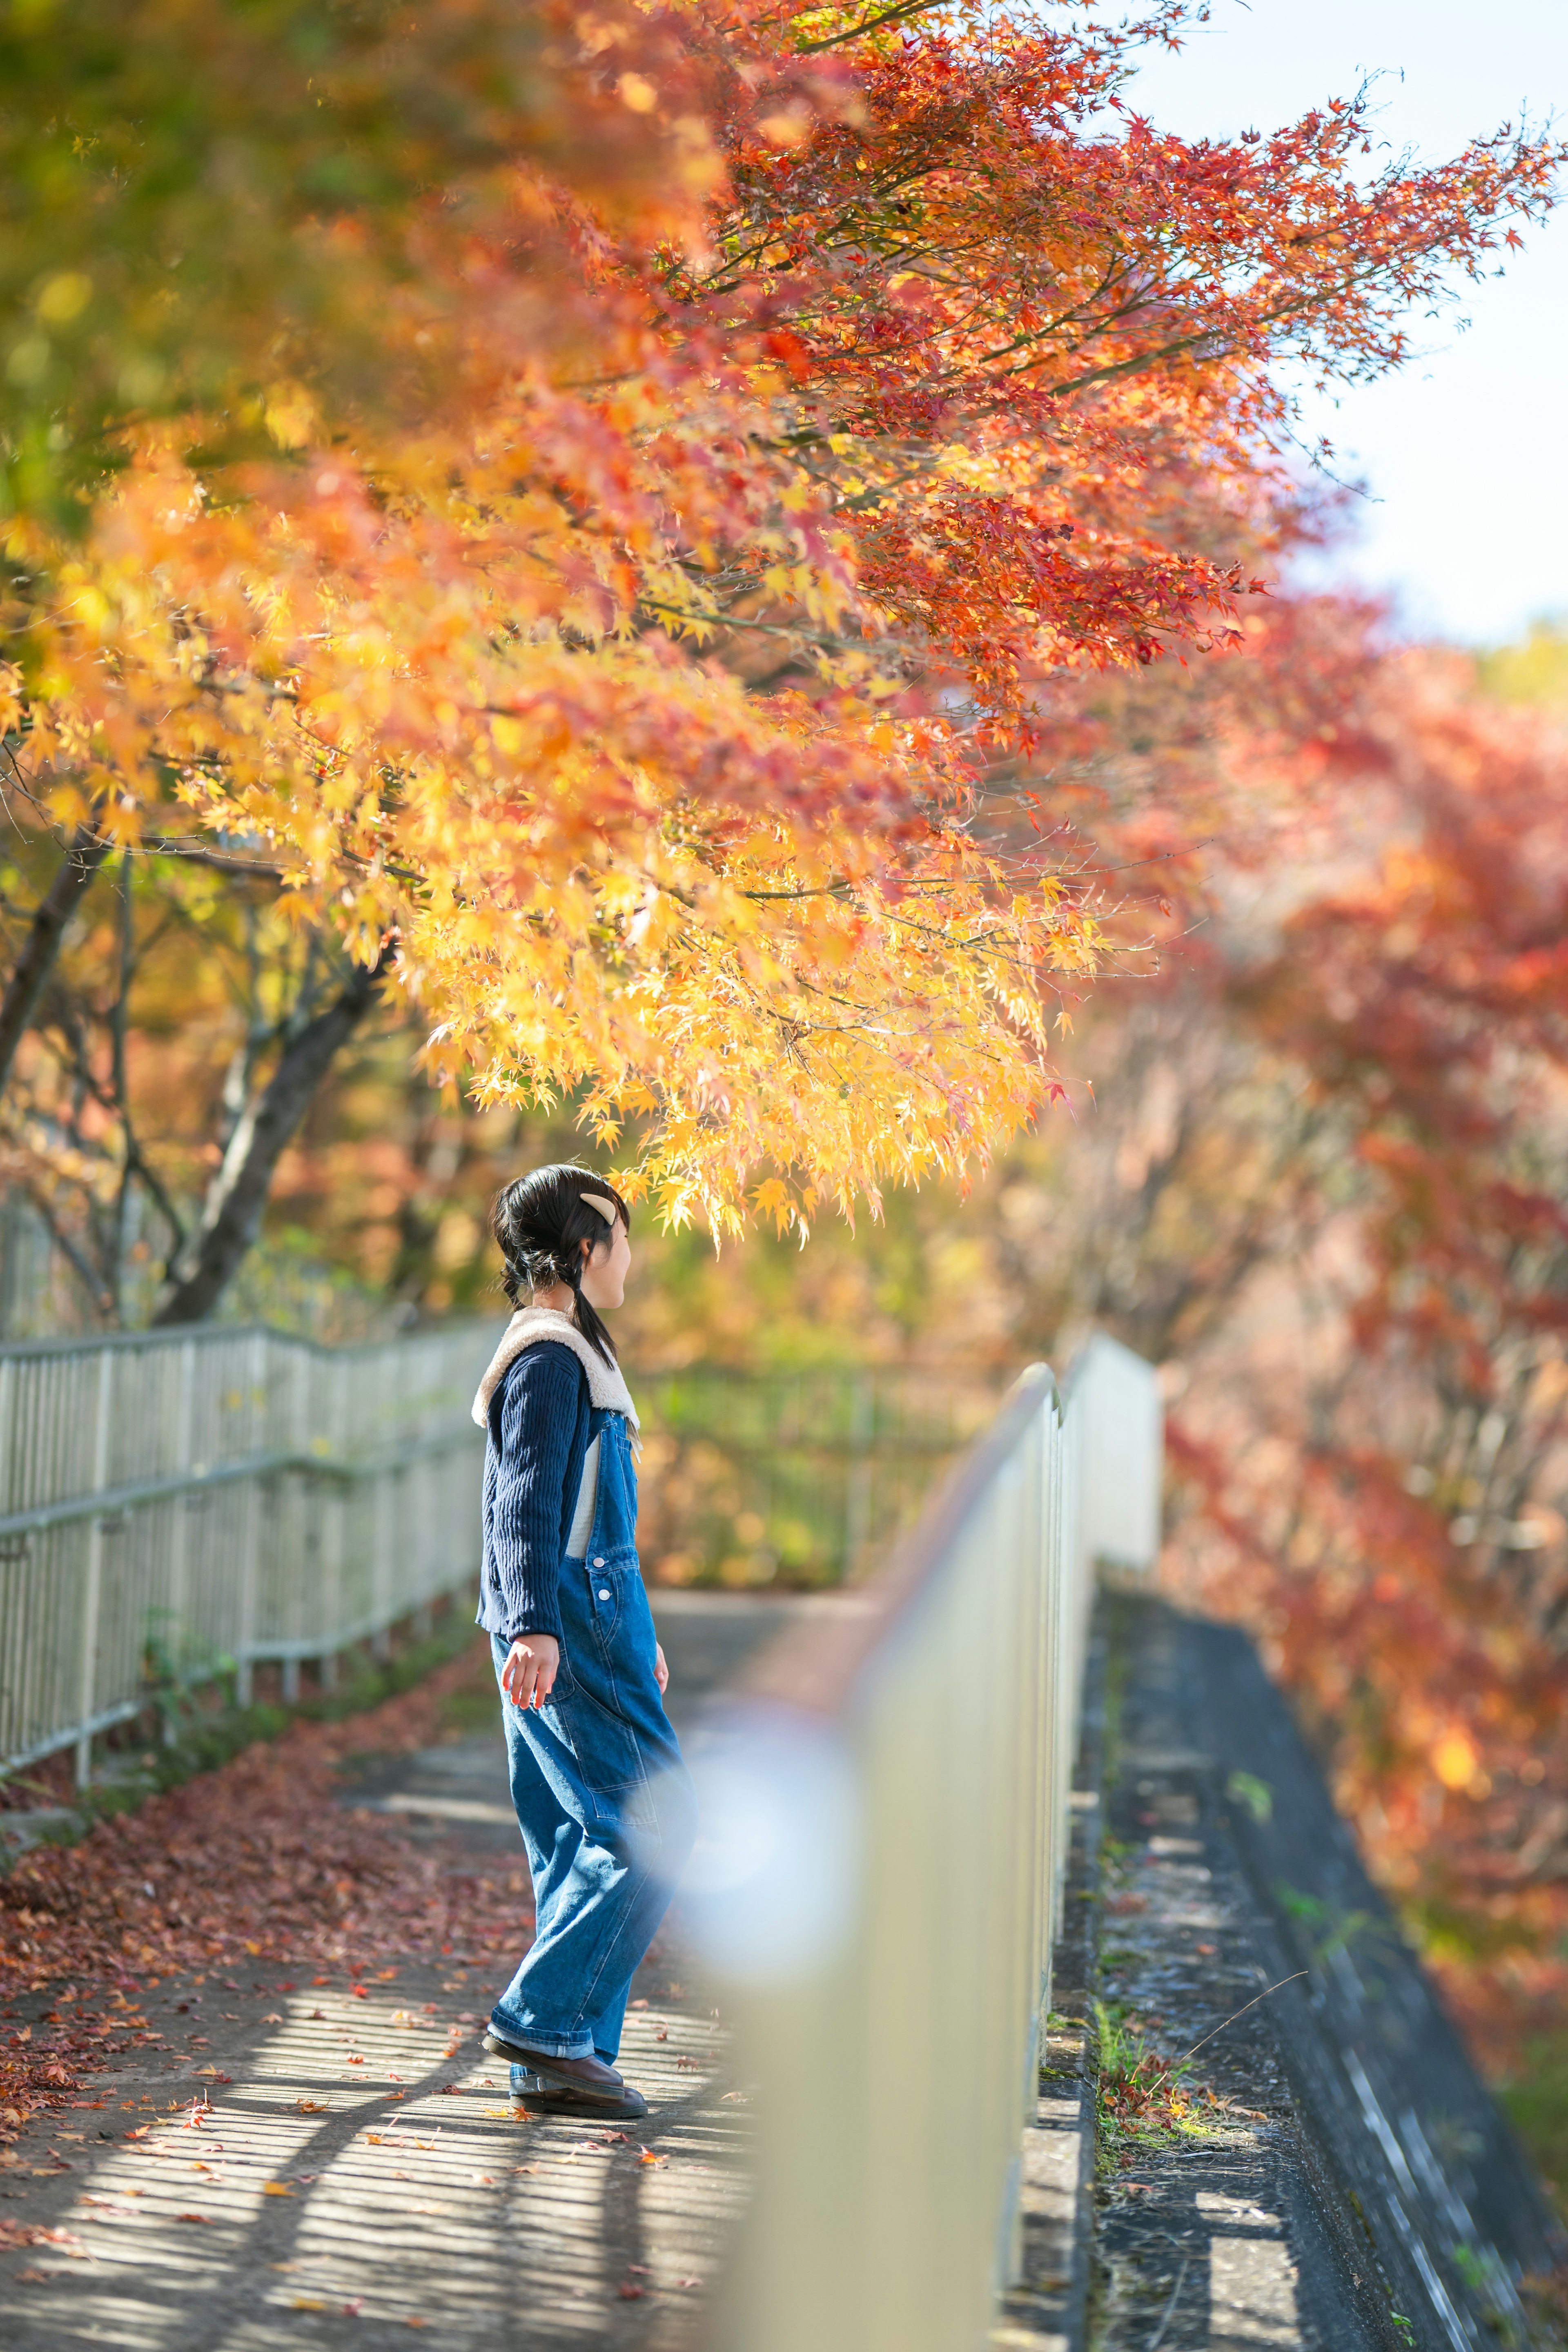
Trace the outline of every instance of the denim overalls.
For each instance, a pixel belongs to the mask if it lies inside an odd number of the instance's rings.
[[[616,2058],[632,1977],[663,1916],[696,1832],[695,1796],[655,1678],[656,1635],[635,1548],[637,1482],[625,1416],[595,1406],[589,1433],[599,1439],[597,1500],[586,1557],[563,1560],[559,1590],[563,1654],[551,1697],[541,1709],[522,1711],[502,1696],[512,1797],[528,1853],[537,1910],[534,1942],[490,2017],[497,2033],[550,2056]],[[498,1677],[510,1652],[504,1638],[491,1634]],[[523,2069],[513,2067],[514,2088],[528,2087]]]

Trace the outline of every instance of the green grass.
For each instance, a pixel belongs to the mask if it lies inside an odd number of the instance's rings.
[[[1095,1999],[1093,2006],[1098,2044],[1097,2105],[1099,2167],[1103,2174],[1130,2160],[1137,2151],[1186,2138],[1208,2138],[1213,2135],[1216,2118],[1211,2092],[1194,2088],[1189,2062],[1160,2053],[1150,2043],[1139,2021],[1122,2003]]]
[[[1531,2042],[1527,2063],[1516,2079],[1498,2085],[1499,2099],[1564,2217],[1568,2221],[1568,2030],[1563,2030]]]

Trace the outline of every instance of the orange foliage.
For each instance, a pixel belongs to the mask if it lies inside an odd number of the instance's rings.
[[[13,289],[13,467],[1,689],[51,818],[138,840],[152,811],[268,845],[303,920],[331,920],[367,961],[393,936],[438,1071],[470,1070],[489,1100],[575,1099],[604,1140],[641,1120],[630,1188],[731,1230],[751,1205],[786,1225],[898,1181],[982,1162],[1051,1091],[1047,1026],[1058,976],[1092,973],[1107,951],[1101,906],[1051,839],[991,834],[972,796],[988,761],[1038,737],[1042,676],[1152,660],[1172,635],[1226,644],[1247,582],[1226,550],[1275,494],[1276,361],[1352,373],[1401,356],[1401,316],[1550,203],[1555,148],[1504,133],[1441,168],[1358,176],[1363,110],[1338,101],[1271,139],[1189,147],[1121,111],[1117,78],[1138,39],[1177,37],[1182,0],[1122,30],[943,12],[501,11],[478,1],[286,40],[267,11],[242,19],[147,1],[7,35],[9,148],[47,271]],[[217,152],[255,87],[258,127],[230,283]],[[194,104],[164,120],[154,65],[189,34]],[[70,83],[75,40],[96,41],[94,82]]]

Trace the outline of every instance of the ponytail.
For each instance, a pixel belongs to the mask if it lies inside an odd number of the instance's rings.
[[[515,1309],[537,1290],[563,1282],[573,1291],[573,1323],[606,1363],[616,1363],[616,1351],[609,1332],[582,1291],[584,1239],[595,1245],[614,1236],[614,1221],[585,1194],[611,1202],[629,1230],[629,1212],[618,1194],[595,1172],[572,1164],[558,1164],[533,1171],[508,1185],[495,1197],[490,1226],[503,1260],[501,1286]]]

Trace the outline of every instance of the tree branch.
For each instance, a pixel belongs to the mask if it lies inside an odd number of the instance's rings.
[[[213,1313],[258,1234],[277,1163],[301,1124],[334,1057],[374,1003],[382,980],[396,958],[395,945],[386,946],[374,967],[357,967],[337,998],[288,1042],[263,1093],[246,1106],[233,1130],[195,1234],[171,1263],[169,1285],[153,1319],[155,1328],[197,1321]]]
[[[68,924],[112,845],[90,823],[79,825],[47,893],[34,914],[28,933],[0,1002],[0,1089],[7,1082],[16,1055],[58,956]]]

